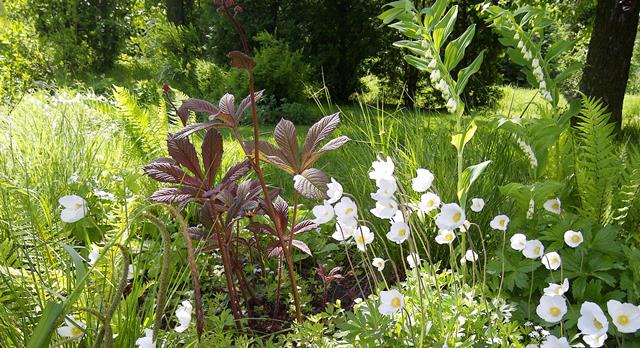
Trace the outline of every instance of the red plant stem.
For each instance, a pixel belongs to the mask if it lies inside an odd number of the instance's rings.
[[[252,118],[254,131],[254,157],[253,166],[261,186],[265,199],[266,204],[274,221],[275,229],[281,244],[287,265],[296,312],[296,318],[298,322],[302,322],[302,315],[299,294],[297,287],[296,275],[291,254],[291,250],[284,237],[284,230],[286,227],[281,226],[278,219],[266,185],[262,171],[260,167],[259,146],[259,123],[257,115],[257,109],[254,92],[255,92],[255,83],[252,68],[247,69],[249,77],[249,95],[251,103]],[[244,53],[249,56],[250,52],[247,38],[241,26],[234,16],[229,13],[228,9],[224,6],[224,13],[234,26],[240,37],[243,47]],[[244,148],[242,142],[239,144]]]
[[[232,308],[232,313],[235,320],[236,326],[240,331],[241,325],[240,321],[242,316],[239,306],[239,302],[232,276],[232,266],[226,245],[222,239],[221,224],[217,218],[218,226],[213,225],[218,245],[220,249],[223,262],[223,266],[230,298],[230,304]],[[213,201],[209,200],[209,203],[211,208],[212,214],[217,215]]]
[[[276,292],[275,297],[274,312],[273,317],[277,317],[279,306],[281,288],[282,276],[282,268],[283,264],[282,255],[281,253],[278,258],[278,276]]]

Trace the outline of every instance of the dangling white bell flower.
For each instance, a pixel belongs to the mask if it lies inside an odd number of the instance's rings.
[[[144,331],[145,335],[141,337],[136,340],[135,345],[139,348],[156,348],[156,343],[153,339],[153,330],[151,329],[144,329]]]
[[[525,235],[520,233],[516,233],[510,238],[510,242],[511,248],[518,251],[522,251],[525,247],[527,240],[527,239]]]
[[[530,240],[525,243],[525,246],[522,252],[525,257],[531,259],[535,259],[543,256],[544,254],[544,245],[538,240]]]
[[[414,252],[410,253],[409,253],[406,258],[408,264],[411,269],[413,269],[420,265],[421,261],[421,259],[418,253],[412,253]]]
[[[543,79],[543,81],[540,81],[539,85],[539,89],[544,90],[546,90],[546,83]]]
[[[598,335],[592,334],[594,335],[585,335],[584,334],[583,339],[588,346],[594,348],[598,348],[604,346],[604,343],[608,337],[606,333],[603,334]]]
[[[538,58],[534,58],[532,61],[532,65],[535,69],[536,68],[540,67],[539,60]]]
[[[357,222],[354,218],[353,220],[343,221],[338,221],[336,224],[336,231],[332,234],[332,238],[338,241],[343,241],[347,240],[352,237],[355,230],[357,226]]]
[[[446,106],[449,113],[455,113],[455,112],[457,109],[457,102],[452,98],[450,98],[447,103]]]
[[[88,212],[87,203],[82,197],[75,195],[67,195],[59,198],[59,203],[63,208],[60,215],[61,220],[66,223],[73,223],[78,221],[85,217]]]
[[[551,270],[557,270],[561,265],[561,259],[560,255],[556,252],[552,252],[545,254],[542,258],[542,263],[545,267],[546,269]]]
[[[478,254],[474,251],[470,249],[469,249],[465,252],[464,259],[467,261],[472,262],[476,262],[478,259]]]
[[[432,83],[436,83],[436,81],[439,81],[441,77],[440,71],[437,68],[430,73],[430,79]]]
[[[562,296],[551,296],[543,295],[540,300],[540,302],[536,309],[537,315],[542,319],[550,323],[556,323],[560,321],[567,312],[567,307],[565,298]]]
[[[419,210],[425,213],[427,213],[438,208],[441,202],[439,196],[433,193],[429,192],[427,192],[421,196],[421,198],[420,202],[418,206]]]
[[[435,59],[432,59],[427,66],[428,69],[434,69],[436,68],[436,64],[437,64]]]
[[[584,241],[582,233],[578,231],[569,230],[564,233],[564,240],[566,244],[570,247],[575,248],[577,247]]]
[[[629,303],[624,303],[614,300],[609,300],[607,303],[607,310],[612,319],[613,324],[614,324],[620,333],[634,333],[640,329],[640,309],[639,307]]]
[[[387,199],[383,200],[376,201],[376,207],[369,211],[375,216],[382,219],[390,219],[394,217],[398,210],[397,202],[393,199]]]
[[[560,214],[561,212],[561,203],[559,199],[558,198],[554,198],[554,199],[547,200],[543,205],[544,209],[552,213],[556,214]]]
[[[519,40],[520,38],[519,33],[516,32],[514,35],[514,40]]]
[[[583,335],[600,335],[605,334],[608,330],[608,321],[602,309],[595,303],[586,301],[581,306],[580,313],[581,315],[576,325]]]
[[[381,272],[384,270],[385,264],[385,260],[381,258],[377,257],[374,257],[372,261],[372,266],[377,268],[378,271]]]
[[[456,236],[454,232],[450,230],[439,230],[438,234],[435,238],[435,241],[439,244],[451,244],[456,238]]]
[[[559,338],[553,335],[549,335],[541,345],[540,348],[570,348],[570,346],[568,340],[564,337]]]
[[[420,168],[421,169],[417,169],[417,176],[411,180],[412,189],[417,192],[424,192],[428,190],[432,185],[434,178],[434,176],[429,170]]]
[[[375,200],[384,200],[392,198],[397,189],[397,184],[395,178],[381,178],[376,180],[376,184],[378,188],[376,192],[371,194],[371,197]]]
[[[522,49],[524,46],[524,45],[523,41],[518,41],[517,47],[518,49]]]
[[[334,210],[338,220],[341,221],[348,221],[353,220],[357,218],[357,207],[355,203],[351,198],[347,197],[342,197],[342,199],[335,205]]]
[[[71,339],[80,339],[84,334],[84,330],[86,329],[86,325],[72,317],[68,318],[65,318],[65,325],[57,328],[58,335]]]
[[[353,236],[356,243],[357,248],[362,252],[366,251],[366,245],[371,244],[374,239],[374,235],[367,226],[360,226],[354,231]]]
[[[441,208],[440,213],[435,220],[436,224],[440,230],[448,230],[452,231],[456,229],[462,225],[466,219],[465,213],[459,205],[455,203],[444,204]]]
[[[192,310],[193,308],[191,304],[188,300],[184,300],[177,308],[175,312],[179,325],[174,328],[175,332],[181,333],[188,329],[191,319]]]
[[[549,286],[546,288],[544,288],[544,294],[548,296],[561,296],[565,294],[569,289],[569,282],[567,278],[565,278],[562,284],[549,283]]]
[[[388,239],[398,244],[402,243],[408,239],[410,235],[410,229],[408,225],[404,222],[400,221],[401,222],[396,222],[391,225],[391,230],[385,235]]]
[[[100,249],[99,247],[95,245],[91,245],[91,251],[88,255],[88,264],[92,266],[95,264],[98,259],[100,255]]]
[[[313,221],[317,224],[322,224],[326,223],[330,221],[334,218],[334,210],[331,204],[326,200],[323,205],[318,205],[313,208],[312,212],[315,217]]]
[[[380,301],[379,312],[384,315],[391,315],[401,310],[404,304],[404,297],[398,290],[381,291],[380,296]]]
[[[477,197],[472,199],[472,205],[471,203],[470,209],[475,212],[481,212],[483,209],[485,205],[484,199],[480,198]]]
[[[395,167],[394,163],[388,155],[385,161],[378,157],[377,161],[373,161],[372,165],[373,170],[369,174],[370,179],[377,180],[381,178],[393,179],[394,181],[393,175]]]
[[[508,227],[508,224],[510,220],[508,216],[504,215],[497,215],[490,223],[490,227],[497,230],[506,231]]]
[[[327,191],[326,193],[329,198],[326,202],[330,204],[337,203],[335,202],[339,201],[343,194],[343,186],[332,177],[331,182],[327,184]]]

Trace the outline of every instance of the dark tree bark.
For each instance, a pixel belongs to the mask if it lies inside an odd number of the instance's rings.
[[[166,0],[167,15],[167,19],[172,23],[176,25],[184,25],[189,23],[189,16],[190,12],[193,8],[193,0]]]
[[[611,115],[611,121],[615,122],[617,130],[621,129],[622,121],[622,108],[626,86],[629,75],[630,64],[638,25],[638,18],[640,7],[640,0],[598,0],[595,20],[590,40],[586,64],[583,70],[583,75],[580,85],[581,91],[588,96],[600,98],[607,104]]]
[[[417,86],[419,78],[418,71],[416,68],[406,63],[405,64],[405,89],[403,95],[403,101],[404,105],[408,108],[414,108],[415,104],[415,100],[417,92],[418,87]]]

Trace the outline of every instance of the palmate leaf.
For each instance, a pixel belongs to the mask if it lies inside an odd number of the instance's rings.
[[[193,145],[187,138],[176,138],[173,134],[169,133],[167,136],[167,145],[170,156],[177,162],[189,170],[198,177],[202,179],[202,173],[197,154]]]
[[[186,127],[189,116],[191,112],[200,112],[205,113],[209,116],[215,115],[219,112],[218,108],[209,102],[205,100],[190,98],[192,99],[185,100],[178,109],[177,113],[183,125]]]
[[[214,128],[210,128],[205,135],[201,148],[202,150],[202,155],[203,165],[208,184],[213,185],[216,174],[221,164],[223,152],[223,143],[222,138],[218,131]]]
[[[282,119],[276,126],[274,132],[274,138],[284,158],[283,159],[293,168],[299,168],[299,151],[295,126],[292,122]]]
[[[314,124],[310,128],[308,132],[304,143],[304,147],[305,153],[310,153],[314,151],[319,144],[337,128],[340,122],[340,118],[339,113],[335,113],[324,117]]]
[[[178,184],[185,184],[196,187],[202,187],[202,182],[186,173],[175,161],[169,158],[159,158],[143,168],[144,173],[154,179],[160,182]]]
[[[327,190],[327,185],[330,181],[327,175],[319,169],[313,168],[309,168],[294,177],[294,186],[297,191],[304,196],[311,199],[324,199],[328,198],[326,194]]]

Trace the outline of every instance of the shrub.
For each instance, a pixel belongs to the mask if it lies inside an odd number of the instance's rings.
[[[266,96],[262,102],[258,106],[258,115],[262,123],[269,124],[276,124],[284,117],[295,123],[302,124],[311,124],[314,120],[312,116],[313,108],[306,104],[292,102],[294,103],[289,102],[285,99],[277,100],[275,96]]]

